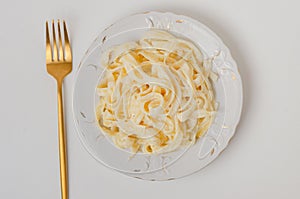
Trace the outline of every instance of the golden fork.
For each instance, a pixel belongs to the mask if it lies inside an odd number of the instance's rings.
[[[60,169],[61,195],[62,199],[68,199],[68,182],[67,163],[66,144],[64,126],[63,102],[62,97],[62,86],[64,77],[72,71],[72,57],[70,45],[65,21],[63,21],[63,27],[64,43],[62,40],[62,34],[59,19],[57,23],[58,35],[57,33],[58,41],[58,47],[57,44],[55,30],[56,25],[52,19],[52,44],[51,46],[48,22],[46,22],[46,58],[47,72],[56,79],[57,83],[58,107],[58,121],[59,145]]]

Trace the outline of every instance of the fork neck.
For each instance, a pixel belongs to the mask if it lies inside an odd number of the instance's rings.
[[[58,92],[62,92],[62,90],[63,78],[56,78],[57,84],[57,88]]]

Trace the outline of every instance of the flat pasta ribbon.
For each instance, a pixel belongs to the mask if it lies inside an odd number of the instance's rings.
[[[97,92],[99,96],[99,101],[96,113],[100,128],[111,138],[116,146],[123,149],[130,149],[134,153],[139,152],[160,154],[173,151],[183,146],[195,143],[198,138],[205,133],[211,124],[215,113],[215,105],[213,88],[211,84],[211,79],[216,79],[216,74],[213,73],[209,64],[204,65],[203,55],[199,49],[192,43],[188,41],[177,37],[165,31],[159,30],[153,30],[148,32],[139,41],[125,43],[114,47],[106,51],[101,58],[101,63],[105,67],[105,71],[97,88]]]

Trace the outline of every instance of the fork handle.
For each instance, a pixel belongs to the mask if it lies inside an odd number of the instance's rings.
[[[61,193],[61,198],[64,199],[68,199],[68,182],[67,163],[66,138],[64,126],[64,116],[63,109],[62,90],[62,81],[64,80],[57,80],[57,85],[58,105],[58,129],[59,143],[59,147],[60,167],[60,173]]]

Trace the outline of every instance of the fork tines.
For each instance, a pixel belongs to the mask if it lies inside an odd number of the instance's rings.
[[[60,19],[59,21],[58,19],[56,24],[53,19],[52,22],[52,37],[51,39],[50,37],[50,33],[49,28],[48,21],[46,21],[46,61],[48,62],[65,61],[70,62],[72,58],[71,55],[71,51],[69,39],[65,21],[63,19],[63,30],[61,33],[61,28]],[[57,39],[55,38],[58,38],[58,46],[57,43]],[[56,30],[56,26],[57,28],[57,33]],[[52,38],[52,42],[51,41]]]

